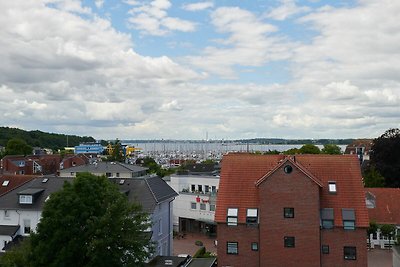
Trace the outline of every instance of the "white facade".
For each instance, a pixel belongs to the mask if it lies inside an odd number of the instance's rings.
[[[29,235],[30,231],[35,231],[38,223],[39,223],[41,216],[41,211],[25,210],[0,210],[0,225],[6,225],[15,226],[19,225],[20,227],[19,229],[13,237],[19,235],[25,236]],[[12,240],[12,237],[3,235],[0,235],[0,252],[4,252],[4,250],[1,250],[5,245],[5,242],[8,242]]]
[[[219,186],[219,176],[188,175],[172,175],[167,183],[179,194],[173,202],[173,226],[175,231],[189,231],[189,229],[182,229],[182,224],[180,227],[180,218],[192,219],[198,221],[208,223],[213,223],[215,214],[216,202],[216,198]]]

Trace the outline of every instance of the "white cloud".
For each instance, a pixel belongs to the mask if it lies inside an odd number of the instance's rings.
[[[105,0],[95,0],[95,4],[98,9],[102,8],[104,4]]]
[[[131,16],[128,20],[130,27],[140,30],[144,34],[152,35],[161,36],[165,35],[173,31],[190,32],[194,31],[196,27],[194,23],[190,21],[181,19],[176,17],[172,17],[168,16],[167,10],[171,7],[170,1],[166,0],[156,0],[147,4],[143,4],[132,9],[129,12]]]
[[[199,11],[207,9],[214,7],[214,3],[209,1],[205,1],[207,2],[200,2],[188,4],[185,4],[181,7],[185,10],[190,11]]]
[[[228,37],[218,41],[220,46],[210,46],[205,48],[202,52],[200,56],[194,56],[188,57],[188,61],[194,65],[203,68],[209,72],[218,74],[226,78],[235,78],[236,75],[233,67],[237,65],[246,66],[261,66],[271,61],[287,59],[290,54],[289,48],[282,38],[271,35],[279,30],[278,28],[270,24],[263,22],[251,12],[235,7],[221,7],[212,12],[211,17],[212,23],[216,28],[217,31],[223,34],[228,34]]]
[[[265,17],[277,20],[285,20],[290,17],[297,14],[307,12],[311,10],[309,7],[296,5],[296,0],[280,0],[281,4],[279,7],[269,10],[265,15]]]

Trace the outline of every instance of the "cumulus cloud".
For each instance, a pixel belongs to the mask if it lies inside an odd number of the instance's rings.
[[[190,11],[199,11],[207,9],[214,7],[214,3],[209,1],[205,2],[200,2],[188,4],[185,4],[181,7],[185,10]]]
[[[252,13],[246,10],[236,7],[221,7],[212,12],[211,17],[211,22],[219,33],[228,34],[227,38],[218,40],[218,46],[209,46],[205,48],[200,56],[196,56],[188,57],[188,61],[192,64],[196,66],[226,78],[235,78],[236,74],[233,68],[235,65],[248,66],[260,66],[274,60],[280,60],[287,59],[290,54],[287,45],[283,39],[272,34],[277,32],[278,28],[270,24],[264,22]]]
[[[156,0],[147,4],[143,4],[139,6],[133,8],[128,12],[132,15],[128,20],[130,27],[140,30],[144,34],[154,35],[158,36],[162,36],[167,34],[173,31],[190,32],[194,31],[196,27],[194,23],[190,21],[181,19],[176,17],[169,17],[167,10],[173,5],[167,0]]]
[[[296,4],[296,0],[280,0],[281,4],[280,6],[272,9],[268,11],[265,15],[266,18],[270,18],[276,20],[285,20],[290,17],[294,15],[307,12],[311,10],[309,7],[305,6],[299,6]]]

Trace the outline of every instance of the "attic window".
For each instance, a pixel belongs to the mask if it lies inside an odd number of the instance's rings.
[[[284,167],[284,171],[286,174],[290,174],[293,170],[292,166],[291,165],[287,165]]]
[[[238,208],[228,208],[227,215],[227,225],[230,226],[236,226],[238,222]]]
[[[9,180],[5,180],[4,182],[3,180],[2,186],[4,187],[8,186],[9,182]]]
[[[329,193],[335,194],[337,192],[336,183],[337,182],[333,181],[328,183]]]
[[[33,202],[33,196],[31,195],[20,195],[19,198],[19,203],[22,204],[32,204]]]

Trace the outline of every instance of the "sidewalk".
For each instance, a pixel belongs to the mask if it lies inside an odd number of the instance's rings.
[[[199,233],[187,233],[185,237],[186,238],[179,238],[181,239],[174,238],[173,241],[173,255],[175,256],[181,254],[187,254],[193,256],[196,252],[197,250],[201,248],[201,246],[194,245],[196,244],[194,243],[198,240],[203,242],[203,246],[205,246],[206,250],[207,251],[216,253],[217,249],[214,244],[215,238],[211,238],[203,234]]]

